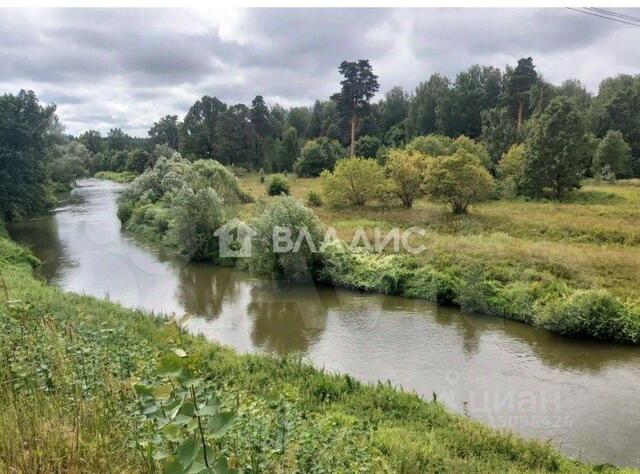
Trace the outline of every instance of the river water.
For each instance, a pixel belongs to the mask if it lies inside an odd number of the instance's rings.
[[[150,246],[122,230],[116,215],[116,199],[121,186],[107,181],[83,179],[68,199],[51,216],[14,225],[9,229],[13,238],[31,247],[44,264],[40,271],[49,282],[65,290],[108,298],[126,305],[159,312],[193,313],[192,330],[241,351],[279,353],[299,352],[314,365],[372,382],[383,380],[430,399],[434,394],[451,408],[496,427],[512,430],[524,436],[550,441],[564,453],[579,459],[640,467],[640,348],[563,338],[522,324],[497,318],[475,315],[421,301],[397,297],[366,294],[311,285],[279,288],[264,280],[233,269],[201,263],[189,263],[176,254]]]

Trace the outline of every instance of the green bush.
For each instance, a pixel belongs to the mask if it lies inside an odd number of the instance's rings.
[[[280,195],[275,197],[263,213],[252,221],[252,226],[256,232],[252,248],[251,256],[242,262],[253,272],[268,275],[276,281],[293,282],[300,282],[313,280],[321,267],[321,256],[319,252],[324,236],[324,227],[316,215],[299,201],[289,196]],[[289,233],[293,245],[278,252],[274,247],[274,235],[279,229]]]
[[[312,207],[318,207],[322,206],[323,203],[320,194],[312,190],[311,190],[307,192],[306,201],[306,205]]]
[[[332,170],[339,159],[345,156],[345,149],[336,141],[324,137],[307,141],[302,149],[299,157],[294,166],[294,170],[299,176],[308,177],[316,176],[320,175],[323,170]]]
[[[588,337],[605,340],[616,340],[636,343],[640,341],[640,313],[637,306],[629,303],[625,304],[605,290],[579,290],[571,294],[547,302],[539,309],[536,320],[537,324],[552,331],[565,335]]]
[[[430,267],[425,266],[418,269],[409,280],[404,291],[404,295],[411,298],[417,298],[440,304],[453,304],[458,298],[458,294],[461,283],[459,279],[450,274],[436,270]]]
[[[228,220],[228,210],[222,198],[211,187],[203,188],[195,192],[186,186],[181,189],[176,198],[175,209],[175,239],[181,251],[192,259],[197,260],[207,259],[215,262],[219,261],[219,240],[215,233]]]
[[[449,148],[452,142],[451,138],[441,135],[431,134],[424,136],[418,136],[406,145],[406,150],[410,152],[419,152],[426,155],[435,157],[449,154]]]
[[[289,183],[283,175],[275,174],[271,179],[267,187],[267,191],[268,195],[273,196],[277,196],[282,194],[287,195],[289,194]]]
[[[358,157],[341,159],[337,164],[333,172],[326,170],[321,174],[324,195],[331,206],[364,206],[369,202],[380,197],[386,189],[386,181],[383,169],[375,160]]]

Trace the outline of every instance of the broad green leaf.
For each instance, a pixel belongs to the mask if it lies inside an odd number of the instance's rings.
[[[153,388],[152,392],[156,399],[164,401],[169,399],[173,390],[172,384],[165,384]]]
[[[164,474],[184,474],[185,472],[184,468],[176,458],[175,456],[172,456],[169,460],[165,466],[164,470]]]
[[[209,418],[207,427],[211,435],[215,438],[222,438],[231,427],[235,417],[235,414],[228,412],[223,412]]]
[[[200,415],[209,416],[217,414],[219,410],[220,406],[220,402],[216,395],[212,393],[207,401],[204,405],[200,407],[199,412]]]
[[[195,408],[192,401],[186,401],[180,408],[175,418],[175,424],[180,425],[187,425],[193,418],[195,412]]]
[[[135,385],[134,383],[134,389],[138,395],[152,395],[152,391],[151,388],[145,385],[140,383],[136,383]]]
[[[169,424],[164,427],[163,430],[164,435],[167,440],[174,442],[180,441],[182,438],[182,434],[180,428],[175,425]]]
[[[161,358],[159,362],[158,371],[159,374],[168,377],[177,377],[181,372],[183,368],[182,359],[173,353],[169,353]]]
[[[170,419],[174,419],[182,406],[184,399],[179,399],[181,400],[172,400],[167,403],[168,404],[163,405],[163,407],[168,418]]]
[[[181,465],[186,469],[193,463],[197,454],[198,450],[198,443],[193,439],[188,439],[183,441],[177,449],[176,456]]]
[[[225,457],[221,455],[221,456],[216,459],[214,464],[212,465],[213,469],[216,474],[228,474],[229,472],[228,463],[226,457]]]

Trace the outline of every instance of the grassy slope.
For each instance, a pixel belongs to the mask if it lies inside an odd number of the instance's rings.
[[[9,363],[0,365],[0,402],[4,413],[0,420],[0,472],[140,472],[146,470],[139,455],[129,445],[138,426],[133,416],[135,404],[131,381],[153,375],[157,356],[167,350],[176,334],[157,319],[94,298],[65,294],[34,279],[30,272],[33,259],[23,250],[0,235],[0,271],[7,291],[0,291],[1,357]],[[222,445],[234,466],[264,472],[312,471],[317,472],[354,472],[358,470],[382,472],[544,472],[590,472],[597,469],[565,459],[548,446],[492,430],[461,416],[453,415],[437,402],[423,402],[413,395],[399,392],[384,385],[365,386],[349,378],[321,373],[293,358],[279,359],[260,356],[243,356],[199,338],[188,339],[197,364],[207,375],[208,382],[223,389],[226,399],[239,403],[238,418]],[[280,450],[276,405],[285,403],[289,430],[284,454]]]

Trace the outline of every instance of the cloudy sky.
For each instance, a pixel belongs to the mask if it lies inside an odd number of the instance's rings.
[[[168,113],[183,116],[195,100],[206,93],[229,103],[248,102],[257,94],[262,94],[268,102],[289,105],[309,104],[338,90],[337,65],[344,59],[369,58],[380,79],[381,93],[398,84],[410,90],[435,71],[454,78],[456,73],[475,63],[498,66],[515,63],[519,57],[532,56],[539,71],[551,82],[559,83],[568,78],[578,78],[593,92],[602,78],[619,73],[640,73],[640,29],[563,9],[464,9],[410,10],[371,9],[337,10],[333,9],[159,10],[7,10],[0,12],[0,92],[17,92],[20,88],[33,89],[44,102],[57,104],[59,115],[71,134],[94,128],[104,132],[113,126],[142,137],[155,120]],[[622,12],[640,17],[640,10],[626,10]]]

